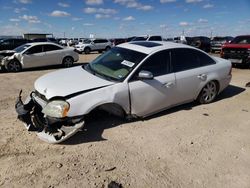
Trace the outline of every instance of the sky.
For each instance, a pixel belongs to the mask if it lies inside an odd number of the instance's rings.
[[[235,36],[245,34],[250,34],[250,0],[146,0],[65,0],[0,0],[0,35],[21,35],[24,33],[51,33],[56,37],[64,37],[73,38],[88,37],[92,34],[97,37],[113,38],[118,37],[126,37],[138,35],[161,35],[166,38],[178,36],[184,33],[185,36],[196,36],[201,35],[210,37],[213,36]]]

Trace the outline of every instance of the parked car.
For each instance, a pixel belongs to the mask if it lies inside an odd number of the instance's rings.
[[[183,35],[179,37],[174,37],[173,41],[176,43],[186,44],[191,45],[192,41],[193,43],[192,37],[187,37]]]
[[[230,60],[232,63],[233,64],[239,64],[247,66],[250,66],[250,35],[241,35],[243,36],[238,36],[233,39],[230,43],[227,43],[222,46],[221,54],[220,54],[222,58]]]
[[[127,39],[125,38],[116,38],[111,40],[113,46],[116,46],[123,43],[127,42]]]
[[[210,52],[211,50],[211,45],[210,41],[211,42],[210,38],[203,36],[195,36],[197,37],[193,37],[189,39],[191,41],[187,43],[192,46],[202,50],[206,52]]]
[[[213,53],[217,51],[218,51],[220,52],[222,48],[222,45],[226,43],[229,43],[232,39],[233,41],[233,37],[227,36],[225,37],[214,37],[211,41],[211,52]]]
[[[58,43],[58,41],[54,38],[36,38],[30,41],[33,42],[49,42]]]
[[[3,50],[12,50],[17,47],[26,43],[30,42],[31,41],[26,39],[12,38],[7,38],[9,39],[4,39],[0,40],[0,48],[1,52]]]
[[[72,66],[75,61],[78,61],[79,58],[78,53],[74,52],[74,48],[65,48],[61,46],[54,43],[46,42],[38,42],[36,43],[28,43],[18,47],[14,49],[15,53],[11,56],[4,57],[1,62],[1,66],[11,72],[18,72],[22,70],[23,69],[29,68],[46,66],[53,65],[58,65],[62,64],[64,67],[68,67]]]
[[[108,51],[112,46],[112,44],[109,40],[105,39],[89,39],[88,41],[84,41],[86,42],[81,44],[75,45],[76,51],[80,52],[78,53],[83,53],[88,54],[93,51],[98,51],[100,53],[104,51]]]
[[[161,36],[155,35],[150,36],[152,35],[146,35],[144,36],[139,36],[132,39],[131,41],[163,41],[163,38]]]
[[[115,47],[98,57],[89,64],[47,74],[35,81],[34,89],[23,104],[20,94],[16,105],[16,109],[19,119],[24,122],[26,128],[30,131],[35,131],[40,139],[50,143],[59,143],[67,139],[83,127],[86,115],[97,109],[105,110],[112,114],[123,117],[145,117],[171,107],[196,100],[202,104],[212,103],[218,94],[224,90],[229,84],[231,79],[231,65],[230,61],[216,57],[213,57],[198,49],[186,45],[169,42],[147,42],[136,42],[124,43]]]

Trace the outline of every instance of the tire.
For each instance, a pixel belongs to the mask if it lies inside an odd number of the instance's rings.
[[[22,69],[21,63],[17,60],[15,59],[13,60],[12,60],[7,64],[7,68],[6,66],[8,72],[20,72]]]
[[[64,58],[62,63],[64,67],[67,67],[65,68],[73,66],[74,60],[72,57],[68,56]]]
[[[87,54],[89,54],[91,50],[91,49],[87,47],[87,48],[84,49],[84,53]]]
[[[206,104],[210,103],[214,101],[218,93],[218,86],[216,82],[215,81],[211,81],[209,82],[204,86],[199,95],[197,99],[197,101],[201,104]]]
[[[105,51],[107,51],[111,49],[110,45],[109,47],[108,45],[105,49]]]

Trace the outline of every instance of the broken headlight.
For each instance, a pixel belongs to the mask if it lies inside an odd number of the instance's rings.
[[[47,116],[53,117],[56,118],[61,118],[66,117],[70,107],[69,103],[65,101],[61,100],[55,100],[50,102],[43,108],[42,113],[43,113]]]

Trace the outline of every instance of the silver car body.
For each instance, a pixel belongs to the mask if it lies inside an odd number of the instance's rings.
[[[215,64],[192,69],[175,73],[175,72],[155,77],[152,79],[139,80],[131,81],[131,79],[138,69],[149,57],[157,52],[167,49],[187,48],[202,52],[195,48],[186,45],[167,42],[153,42],[161,45],[154,47],[147,47],[131,43],[125,43],[118,46],[120,48],[129,49],[146,54],[146,56],[122,82],[117,82],[106,80],[91,73],[85,70],[81,67],[76,67],[65,70],[61,70],[47,74],[39,78],[35,83],[35,90],[47,100],[36,100],[43,108],[47,105],[47,101],[53,100],[53,98],[62,97],[71,105],[67,115],[68,118],[83,117],[88,114],[93,110],[99,107],[103,107],[103,109],[115,114],[117,110],[111,107],[114,105],[122,109],[126,115],[136,117],[145,117],[171,107],[196,100],[204,86],[211,81],[218,81],[219,88],[218,93],[224,90],[229,84],[231,80],[231,62],[220,58],[211,57],[215,62]],[[50,141],[52,143],[57,143],[62,141]]]

